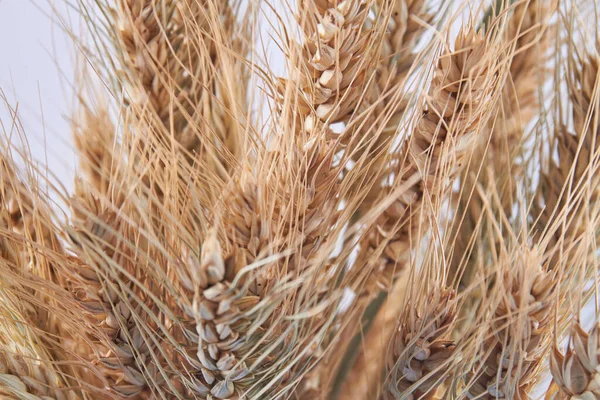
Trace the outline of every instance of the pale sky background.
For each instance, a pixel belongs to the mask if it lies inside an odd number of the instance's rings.
[[[58,176],[68,189],[72,188],[72,180],[75,163],[70,124],[68,119],[73,108],[71,83],[73,79],[75,54],[71,40],[62,28],[53,10],[53,3],[60,15],[69,18],[64,0],[0,0],[0,81],[1,97],[6,99],[11,108],[18,107],[18,111],[33,158],[49,166],[49,170]],[[3,100],[0,106],[0,131],[7,135],[11,132],[11,115]],[[592,301],[584,314],[585,325],[592,327],[594,310]],[[283,71],[281,57],[272,54],[271,61],[277,72]],[[73,12],[68,25],[77,30],[77,21]],[[268,25],[262,23],[263,34],[268,29]]]
[[[18,107],[18,112],[34,159],[46,164],[46,158],[51,171],[61,177],[64,182],[70,184],[75,160],[71,145],[72,139],[68,119],[71,110],[69,82],[72,82],[74,59],[73,47],[70,39],[53,14],[53,2],[62,16],[68,16],[64,0],[0,0],[0,73],[0,89],[11,108]],[[2,133],[6,135],[10,134],[12,119],[6,104],[4,100],[0,106],[0,120],[3,124]],[[78,26],[74,20],[72,26]]]

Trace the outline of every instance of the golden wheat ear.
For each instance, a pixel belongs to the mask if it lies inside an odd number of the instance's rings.
[[[478,260],[462,257],[468,252],[471,244],[486,232],[487,228],[479,223],[483,203],[478,197],[475,187],[480,184],[487,188],[493,186],[501,199],[502,211],[497,213],[510,215],[516,200],[516,192],[524,177],[525,159],[525,143],[531,139],[530,126],[540,115],[542,111],[541,97],[549,78],[551,55],[550,49],[556,44],[556,24],[551,22],[556,10],[556,2],[520,1],[506,9],[507,17],[503,26],[502,43],[507,49],[506,60],[501,78],[503,88],[498,110],[490,120],[484,134],[480,135],[479,143],[468,161],[468,165],[461,175],[457,204],[457,215],[452,226],[455,243],[451,248],[453,253],[452,270],[455,276],[460,277],[463,286],[468,286]]]
[[[0,307],[0,362],[2,373],[0,392],[5,398],[42,398],[46,396],[59,399],[76,399],[81,393],[76,364],[70,362],[72,353],[70,342],[81,334],[76,330],[81,328],[81,316],[76,310],[69,307],[69,295],[63,288],[67,274],[72,265],[64,247],[64,233],[61,223],[54,213],[46,193],[38,183],[44,179],[37,172],[30,159],[25,158],[25,164],[33,170],[36,178],[28,179],[27,175],[20,174],[12,154],[3,150],[0,160],[0,273],[0,288],[2,300]]]
[[[405,140],[400,150],[396,181],[398,186],[417,176],[404,193],[393,201],[375,222],[375,227],[360,245],[359,262],[363,265],[367,259],[378,256],[380,267],[373,272],[363,290],[373,293],[380,291],[377,281],[390,282],[400,275],[410,273],[404,269],[412,250],[424,235],[431,222],[429,218],[431,207],[439,207],[439,201],[446,196],[453,177],[465,164],[465,157],[471,152],[481,126],[485,124],[490,115],[489,108],[497,100],[496,73],[493,58],[495,51],[492,43],[472,29],[460,32],[453,50],[440,55],[427,102],[427,108],[417,122],[411,136]],[[391,331],[382,317],[371,329],[365,343],[373,343],[364,347],[364,353],[380,353],[389,343]],[[358,380],[347,380],[348,394],[356,390],[360,399],[375,391],[380,382],[376,379],[357,388]],[[366,366],[362,354],[355,365],[355,374],[359,376],[361,368],[372,368],[371,364]],[[398,315],[401,302],[397,302],[395,311],[384,311]]]
[[[579,323],[574,323],[570,339],[569,347],[565,353],[556,348],[550,359],[550,367],[553,378],[553,383],[546,397],[547,400],[564,400],[594,398],[600,397],[600,377],[598,371],[600,356],[600,328],[597,323],[589,333],[584,330]]]
[[[403,302],[404,308],[398,319],[396,327],[389,345],[385,383],[381,391],[381,398],[388,399],[411,396],[418,398],[443,399],[448,390],[447,384],[450,377],[452,365],[457,360],[457,346],[451,335],[456,323],[458,301],[454,290],[446,287],[443,282],[444,278],[438,275],[438,279],[429,275],[436,269],[435,250],[431,249],[431,257],[424,264],[422,269],[411,279],[413,284],[407,286],[407,294]],[[425,292],[413,292],[410,287],[417,287],[420,280],[427,281],[430,289]]]
[[[231,170],[239,166],[239,159],[249,150],[247,144],[252,128],[248,90],[252,62],[247,60],[254,17],[252,12],[240,11],[239,1],[189,0],[178,1],[121,0],[113,2],[98,1],[90,4],[80,0],[80,11],[92,37],[91,41],[80,43],[87,61],[91,62],[116,101],[116,108],[122,149],[121,154],[132,161],[130,168],[138,167],[145,183],[152,186],[150,190],[172,192],[178,189],[165,190],[167,185],[177,183],[182,178],[161,180],[157,178],[176,160],[188,163],[205,174],[204,180],[221,186]],[[92,79],[82,78],[86,86]]]
[[[27,276],[24,270],[26,255],[22,246],[22,241],[10,231],[6,210],[3,206],[0,236],[0,270],[1,274],[0,283],[0,298],[2,299],[0,309],[0,395],[7,398],[19,398],[28,399],[40,396],[60,396],[68,398],[59,391],[67,385],[53,364],[53,357],[49,343],[42,340],[44,332],[39,329],[42,310],[36,307],[35,295],[30,288],[22,285],[18,282]]]
[[[542,371],[544,361],[549,352],[552,334],[551,327],[553,307],[557,302],[557,287],[554,275],[545,270],[541,263],[542,258],[537,249],[529,249],[523,246],[517,246],[508,257],[517,257],[513,259],[503,259],[498,266],[503,276],[495,285],[498,295],[498,302],[490,302],[490,308],[495,308],[490,317],[492,334],[484,343],[487,355],[483,362],[468,379],[474,379],[468,390],[470,395],[487,399],[504,398],[526,399],[539,378],[538,374]]]

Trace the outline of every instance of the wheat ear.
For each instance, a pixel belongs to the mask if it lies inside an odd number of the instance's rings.
[[[26,298],[14,296],[15,285],[5,281],[4,277],[9,276],[4,269],[5,265],[2,265],[3,276],[0,280],[0,295],[2,299],[2,316],[0,320],[0,330],[2,334],[0,341],[0,397],[7,399],[15,399],[38,400],[48,398],[53,398],[58,400],[75,399],[75,392],[65,390],[68,386],[61,374],[53,363],[53,358],[47,348],[47,344],[41,340],[41,333],[33,328],[35,319],[39,318],[33,302],[28,303]]]
[[[593,399],[600,397],[600,374],[598,370],[600,363],[600,327],[597,323],[589,333],[584,330],[579,323],[574,323],[572,331],[569,349],[564,353],[555,348],[550,360],[550,368],[554,381],[546,397],[547,400],[560,400]]]
[[[399,158],[398,177],[409,177],[416,173],[421,176],[420,181],[389,207],[377,221],[373,230],[361,244],[361,256],[376,261],[373,284],[379,279],[385,286],[401,270],[413,246],[425,232],[426,227],[421,220],[426,203],[437,204],[435,200],[425,198],[430,194],[439,198],[444,196],[452,179],[466,164],[466,159],[477,141],[479,128],[489,118],[489,107],[494,101],[495,72],[488,60],[493,51],[486,38],[473,32],[462,32],[456,40],[454,51],[440,57],[428,100],[428,107],[416,124],[413,135],[406,140],[400,152]],[[371,258],[374,253],[381,256]]]
[[[245,86],[228,81],[230,75],[242,78],[246,75],[238,57],[243,53],[243,41],[234,38],[236,31],[235,17],[227,2],[201,1],[164,1],[159,4],[146,0],[119,0],[111,13],[113,17],[112,24],[117,27],[114,39],[123,69],[123,84],[130,97],[129,102],[137,116],[150,124],[145,135],[147,141],[152,135],[157,140],[149,140],[169,148],[175,143],[179,144],[188,158],[198,154],[202,156],[220,172],[232,165],[229,160],[239,156],[243,140],[243,128],[238,125],[242,111],[245,106]]]
[[[53,348],[51,339],[47,336],[58,331],[45,332],[44,319],[48,319],[48,308],[40,303],[33,290],[35,286],[39,290],[40,282],[35,285],[28,282],[25,278],[35,282],[28,273],[24,262],[28,254],[23,251],[22,238],[11,232],[7,220],[8,214],[3,208],[0,226],[0,295],[2,302],[0,321],[0,391],[1,398],[14,399],[39,399],[48,396],[63,400],[75,398],[75,392],[67,390],[68,381],[62,371],[54,364],[55,358],[64,356],[57,347]],[[26,287],[21,284],[27,282]]]
[[[598,99],[595,93],[598,87],[599,61],[597,53],[589,53],[583,57],[580,69],[575,71],[575,79],[571,86],[571,93],[573,100],[573,121],[575,129],[574,134],[564,127],[558,127],[555,132],[557,141],[558,162],[551,161],[548,171],[542,175],[538,193],[539,201],[545,207],[539,218],[540,233],[547,229],[550,233],[545,234],[550,247],[559,246],[568,249],[589,227],[589,221],[595,221],[598,214],[597,206],[599,197],[597,179],[594,172],[598,155],[597,135]],[[552,265],[558,265],[560,252],[556,252]],[[573,247],[568,252],[576,252],[578,247]]]
[[[528,398],[527,393],[533,388],[550,347],[552,314],[557,287],[553,274],[545,270],[541,263],[542,258],[536,249],[529,249],[520,244],[508,259],[500,262],[500,273],[504,276],[496,282],[499,302],[490,302],[494,308],[491,327],[494,334],[485,341],[486,353],[481,370],[475,369],[475,382],[467,389],[470,396],[486,399],[524,399]]]
[[[339,2],[328,0],[300,0],[298,18],[305,39],[301,48],[296,44],[291,44],[291,52],[292,73],[300,92],[294,112],[299,115],[294,117],[302,130],[310,132],[314,129],[320,130],[320,124],[337,122],[352,112],[362,94],[370,63],[374,61],[369,58],[369,30],[364,26],[369,8],[365,1],[347,0]]]
[[[379,56],[375,72],[360,99],[359,107],[352,115],[348,116],[346,128],[341,136],[344,151],[350,159],[359,163],[353,167],[353,171],[364,171],[360,178],[354,180],[354,185],[349,192],[353,196],[349,199],[354,202],[366,186],[371,188],[356,208],[355,215],[360,215],[367,212],[379,193],[382,178],[389,169],[388,163],[390,158],[388,153],[393,143],[392,138],[399,134],[401,120],[405,113],[406,103],[403,99],[398,99],[398,94],[404,91],[405,78],[408,74],[415,56],[413,50],[424,29],[423,23],[432,17],[426,11],[425,1],[402,1],[389,3],[383,2],[374,3],[373,10],[376,14],[373,21],[368,21],[372,37],[378,38],[381,29],[385,27],[382,38],[381,51],[377,53],[370,53],[370,57]],[[358,329],[361,319],[349,315],[344,327],[335,340],[334,349],[330,350],[327,360],[307,379],[312,380],[313,390],[321,395],[328,391],[322,387],[315,391],[314,382],[318,381],[330,388],[333,380]],[[353,306],[357,314],[362,313],[372,298],[363,295]]]
[[[493,54],[486,38],[471,31],[459,33],[454,50],[440,57],[430,92],[427,109],[417,123],[413,135],[405,141],[400,153],[401,166],[398,170],[398,183],[416,174],[421,178],[387,209],[374,224],[374,229],[360,245],[359,265],[365,265],[367,259],[377,263],[366,285],[366,293],[376,293],[380,291],[378,282],[388,285],[404,268],[411,250],[423,235],[428,223],[424,210],[432,199],[426,199],[427,195],[444,197],[453,176],[464,166],[466,156],[470,153],[477,140],[478,127],[486,123],[489,116],[489,106],[494,103],[495,71],[488,58]],[[385,318],[376,319],[365,340],[365,353],[380,354],[389,342],[391,333]],[[359,379],[349,379],[344,389],[346,393],[356,393],[357,398],[366,398],[379,383],[376,378],[364,386]],[[366,361],[373,358],[361,353],[350,374],[359,375],[364,368],[382,370],[383,364],[379,368],[371,362],[367,366]],[[395,302],[392,309],[384,312],[399,315],[400,302]]]
[[[442,399],[445,393],[445,381],[448,377],[449,367],[455,355],[456,344],[450,337],[456,318],[456,298],[453,290],[443,289],[434,289],[428,296],[426,301],[407,301],[408,306],[400,319],[400,323],[392,339],[391,350],[388,357],[388,367],[390,371],[386,390],[383,394],[383,398],[393,399],[401,396],[412,398]]]
[[[479,223],[483,201],[478,197],[475,187],[481,185],[486,188],[494,187],[501,200],[499,214],[510,216],[515,199],[517,187],[522,176],[524,162],[518,158],[522,153],[523,142],[527,139],[526,128],[539,113],[540,109],[539,98],[548,68],[549,48],[553,39],[553,28],[550,23],[556,4],[551,2],[545,2],[525,0],[517,2],[506,22],[506,31],[503,35],[503,40],[508,49],[508,71],[503,87],[500,110],[490,121],[486,134],[481,136],[481,141],[469,161],[468,167],[461,176],[461,187],[457,204],[457,217],[453,225],[453,237],[457,238],[452,248],[453,254],[452,267],[453,275],[460,275],[462,287],[467,287],[475,272],[473,268],[478,260],[462,259],[471,252],[470,244],[486,234],[487,228]],[[498,173],[508,167],[511,173]]]
[[[365,187],[371,186],[360,206],[357,210],[357,214],[364,214],[376,200],[380,190],[382,182],[390,172],[390,152],[393,148],[395,140],[406,130],[407,122],[406,117],[409,100],[407,77],[413,68],[415,57],[415,47],[426,29],[426,24],[432,21],[434,13],[429,11],[426,1],[411,1],[401,0],[393,2],[378,2],[374,8],[377,13],[376,19],[387,21],[387,26],[382,38],[381,49],[375,73],[360,103],[360,109],[355,113],[356,117],[351,120],[341,138],[344,148],[354,161],[360,161],[359,168],[369,169],[365,176],[371,177],[368,181],[357,184],[357,192]],[[377,22],[373,22],[374,32],[378,31]]]

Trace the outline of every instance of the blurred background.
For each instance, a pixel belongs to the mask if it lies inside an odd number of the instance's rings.
[[[10,137],[13,144],[20,148],[25,148],[39,164],[41,169],[48,164],[48,174],[54,174],[70,188],[72,180],[75,159],[71,143],[72,139],[69,119],[72,108],[73,94],[72,86],[75,62],[75,53],[73,43],[64,27],[66,25],[77,31],[78,25],[73,10],[69,10],[64,0],[0,0],[0,80],[0,92],[2,103],[0,107],[0,121],[3,135]],[[20,117],[16,121],[14,115]]]

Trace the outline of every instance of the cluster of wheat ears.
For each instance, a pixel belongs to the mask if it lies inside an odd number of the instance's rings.
[[[70,191],[28,155],[25,136],[15,108],[12,121],[2,121],[4,137],[0,145],[0,398],[5,399],[526,399],[600,399],[600,343],[599,306],[600,148],[600,4],[592,0],[437,1],[433,0],[299,0],[293,4],[277,0],[78,0],[70,5],[88,28],[73,38],[82,61],[73,89],[79,102],[71,117],[78,158],[74,190]],[[287,61],[285,73],[279,77],[264,51],[270,39]]]

